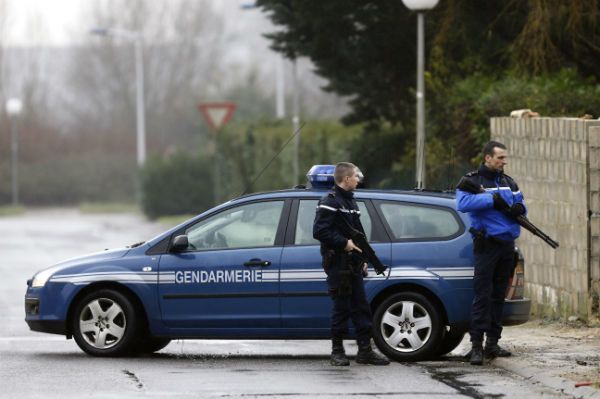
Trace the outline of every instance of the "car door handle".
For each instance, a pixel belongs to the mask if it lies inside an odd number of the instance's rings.
[[[244,263],[244,266],[250,267],[254,267],[258,266],[259,267],[264,267],[272,265],[270,261],[264,261],[260,259],[252,259]]]

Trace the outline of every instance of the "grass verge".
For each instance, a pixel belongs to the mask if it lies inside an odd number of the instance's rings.
[[[134,203],[106,203],[84,202],[79,205],[80,212],[85,213],[142,213],[138,205]]]
[[[0,206],[0,217],[9,216],[15,216],[23,214],[25,212],[26,208],[22,206],[16,205],[18,206],[9,205],[5,205],[7,206]]]

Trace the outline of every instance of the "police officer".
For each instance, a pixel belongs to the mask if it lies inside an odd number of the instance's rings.
[[[331,322],[332,344],[331,364],[335,366],[349,366],[349,361],[345,354],[343,338],[348,332],[348,320],[352,319],[357,335],[358,353],[356,359],[357,363],[377,365],[388,365],[389,361],[373,351],[370,343],[372,331],[372,316],[363,285],[363,274],[367,274],[367,265],[357,253],[362,252],[344,232],[342,219],[345,219],[350,226],[364,233],[359,217],[360,213],[352,194],[360,181],[358,168],[351,163],[341,162],[336,165],[334,175],[335,184],[333,189],[321,199],[317,208],[313,231],[313,237],[321,242],[321,253],[323,257],[323,264],[327,277],[328,289],[333,301]]]
[[[520,228],[513,216],[526,214],[523,196],[514,180],[503,172],[507,162],[508,154],[504,144],[491,140],[483,148],[483,161],[478,170],[465,174],[457,186],[456,196],[457,210],[469,213],[474,241],[475,266],[474,271],[474,294],[470,330],[470,338],[472,345],[470,364],[482,366],[484,357],[489,358],[510,356],[512,354],[498,345],[502,330],[502,318],[505,295],[509,279],[514,267],[515,247],[514,240],[520,236]],[[509,205],[508,211],[499,200],[500,196]],[[486,335],[485,348],[481,345]],[[474,194],[473,186],[480,191]]]

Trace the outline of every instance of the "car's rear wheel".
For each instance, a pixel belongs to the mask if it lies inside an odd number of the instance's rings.
[[[384,301],[377,307],[374,318],[374,340],[380,351],[390,358],[399,361],[415,361],[422,360],[435,356],[443,336],[443,326],[441,322],[440,312],[434,304],[422,294],[414,292],[396,293]]]
[[[459,346],[463,339],[467,331],[460,329],[456,329],[451,329],[445,333],[438,350],[438,355],[444,355],[453,351],[457,347]]]
[[[94,356],[124,356],[132,352],[140,327],[140,323],[135,313],[135,308],[131,300],[120,292],[110,289],[101,289],[85,296],[78,302],[73,313],[72,324],[73,337],[80,348],[85,352]]]

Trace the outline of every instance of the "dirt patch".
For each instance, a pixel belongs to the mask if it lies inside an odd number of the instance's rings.
[[[529,365],[547,370],[552,370],[553,375],[569,380],[574,383],[585,382],[591,382],[595,388],[600,388],[600,327],[589,327],[579,322],[571,323],[551,322],[536,320],[520,326],[511,327],[504,329],[502,343],[512,349],[516,355],[526,359]]]

